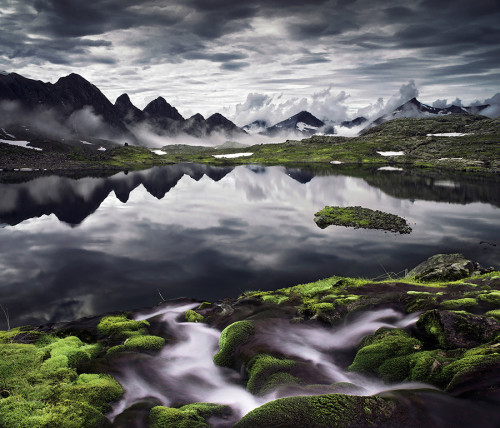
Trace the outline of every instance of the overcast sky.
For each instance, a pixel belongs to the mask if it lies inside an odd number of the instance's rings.
[[[500,90],[500,0],[416,0],[412,1],[334,0],[241,0],[0,0],[0,69],[16,72],[30,78],[54,82],[61,76],[76,72],[97,85],[112,102],[125,91],[139,108],[160,94],[186,117],[197,112],[207,115],[219,111],[242,125],[265,112],[274,119],[297,112],[303,107],[318,115],[328,116],[332,119],[355,115],[360,108],[408,95],[418,94],[421,101],[431,104],[438,99],[451,103],[457,96],[466,104],[491,97]]]

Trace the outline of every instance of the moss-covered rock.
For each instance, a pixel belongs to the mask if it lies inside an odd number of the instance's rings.
[[[404,330],[381,328],[375,334],[364,339],[354,359],[353,363],[349,366],[349,370],[366,373],[383,375],[389,371],[383,369],[381,372],[380,367],[390,359],[398,357],[405,357],[409,354],[417,352],[422,349],[422,344],[418,339],[410,337]],[[392,366],[394,368],[399,365],[407,365],[407,360],[404,358],[394,362]],[[404,371],[406,374],[408,367],[398,368],[398,372]],[[398,373],[397,378],[402,376]]]
[[[144,320],[142,321],[136,321],[129,318],[125,314],[106,316],[101,319],[97,327],[100,334],[105,336],[125,339],[126,338],[137,335],[142,335],[147,334],[147,329],[149,326],[149,322]]]
[[[383,230],[405,234],[411,233],[412,229],[407,223],[406,220],[396,215],[357,206],[351,207],[344,207],[328,206],[316,213],[314,220],[318,226],[323,229],[330,225],[335,225],[358,228]]]
[[[101,427],[110,424],[103,414],[110,409],[109,403],[120,398],[123,393],[122,386],[111,377],[101,374],[78,374],[77,369],[101,352],[101,345],[85,343],[75,337],[58,338],[53,336],[44,336],[35,344],[25,344],[9,343],[0,345],[0,386],[5,392],[0,400],[0,427],[49,427],[54,426],[75,427]]]
[[[229,406],[207,403],[194,403],[177,408],[172,408],[161,406],[152,407],[150,414],[150,428],[157,428],[174,427],[185,428],[209,428],[210,426],[206,419],[213,417],[223,417],[231,414],[231,410]]]
[[[441,307],[445,309],[452,310],[456,310],[466,308],[471,308],[477,306],[478,303],[476,299],[472,298],[463,298],[459,299],[456,299],[446,300],[441,303]]]
[[[254,333],[255,327],[253,322],[247,320],[243,321],[238,321],[231,324],[222,331],[219,341],[219,346],[220,350],[214,357],[215,364],[226,367],[236,368],[238,360],[236,353],[238,348],[248,340]]]
[[[118,345],[110,348],[106,353],[111,354],[118,352],[125,351],[157,351],[161,349],[164,345],[166,341],[164,338],[158,336],[150,335],[143,335],[139,336],[133,336],[126,339],[122,345]]]
[[[327,395],[307,396],[283,398],[267,403],[244,416],[234,427],[236,428],[275,427],[301,428],[306,427],[314,428],[339,427],[384,426],[390,421],[394,422],[393,426],[397,426],[397,418],[400,414],[396,403],[379,397],[350,396],[341,394],[325,394]]]
[[[247,390],[254,394],[265,394],[280,386],[298,384],[302,381],[288,372],[298,364],[295,360],[277,358],[271,355],[265,354],[258,354],[251,359],[245,366],[249,377],[247,384]]]
[[[449,311],[442,311],[432,310],[424,313],[420,316],[416,326],[424,333],[430,345],[438,346],[443,349],[466,348],[472,348],[488,342],[494,338],[500,331],[500,323],[493,318]]]
[[[203,315],[200,314],[193,310],[187,310],[184,315],[187,322],[203,322],[204,318]]]

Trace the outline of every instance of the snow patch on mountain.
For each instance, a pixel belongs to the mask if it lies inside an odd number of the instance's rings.
[[[31,143],[28,141],[22,141],[8,140],[0,139],[0,143],[5,143],[11,145],[22,147],[29,149],[40,151],[42,151],[42,149],[37,147],[27,146]]]

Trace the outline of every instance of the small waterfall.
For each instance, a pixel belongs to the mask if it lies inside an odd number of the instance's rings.
[[[175,320],[187,310],[194,308],[197,304],[168,306],[156,311],[140,314],[134,319],[142,320],[160,316],[165,326],[165,331],[173,332],[178,340],[171,345],[167,344],[157,355],[139,354],[116,361],[114,376],[122,385],[126,391],[122,399],[108,416],[113,419],[131,405],[142,400],[154,398],[166,407],[182,403],[207,402],[230,405],[239,418],[253,409],[277,397],[272,393],[261,397],[257,397],[248,392],[239,380],[239,375],[232,370],[216,366],[213,362],[213,357],[218,350],[219,331],[202,323],[179,322]],[[343,370],[335,364],[333,351],[354,348],[363,336],[372,333],[381,327],[403,328],[417,321],[417,315],[404,316],[390,308],[366,313],[345,325],[332,328],[314,327],[290,323],[284,320],[272,320],[272,325],[258,331],[258,340],[278,351],[313,363],[321,375],[329,382],[350,382],[360,387],[360,394],[369,395],[390,389],[413,388],[423,384],[386,385],[382,382]]]

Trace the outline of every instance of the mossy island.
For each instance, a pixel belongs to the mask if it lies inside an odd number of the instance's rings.
[[[412,230],[404,218],[377,210],[373,210],[359,206],[347,207],[327,206],[316,213],[314,220],[317,225],[322,229],[332,225],[357,228],[383,230],[403,234],[409,234]]]
[[[498,371],[500,364],[500,272],[484,268],[458,254],[434,256],[402,278],[390,278],[380,281],[357,278],[333,277],[274,291],[248,291],[238,297],[217,302],[176,301],[163,303],[147,311],[112,314],[41,327],[17,327],[0,333],[0,427],[99,427],[104,426],[199,427],[220,426],[253,427],[424,426],[435,426],[433,408],[440,403],[443,422],[463,427],[477,419],[484,426],[493,426],[500,390]],[[183,336],[191,329],[203,329],[219,336],[218,350],[208,355],[214,370],[218,366],[232,379],[230,383],[255,401],[254,409],[244,414],[222,400],[191,402],[181,398],[165,403],[154,387],[141,399],[117,411],[133,384],[119,381],[122,366],[138,367],[146,362],[153,375],[162,353],[183,343]],[[169,308],[183,304],[188,309],[175,315],[175,324],[164,324]],[[185,332],[178,336],[172,325]],[[194,383],[190,388],[210,388]]]

